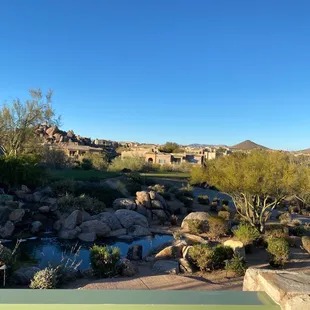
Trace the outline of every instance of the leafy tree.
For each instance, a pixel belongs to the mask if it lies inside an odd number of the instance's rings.
[[[239,153],[235,153],[230,156],[221,157],[208,163],[207,167],[202,167],[203,171],[199,176],[201,180],[217,187],[222,191],[231,195],[238,213],[253,226],[258,228],[263,233],[265,229],[265,224],[274,208],[288,195],[296,194],[299,195],[310,191],[310,169],[306,166],[298,165],[291,160],[290,156],[282,152],[273,152],[258,150],[249,154]],[[197,178],[197,171],[195,171],[194,178]]]
[[[173,142],[166,142],[160,149],[161,152],[170,153],[176,153],[185,151],[177,144],[178,143]]]
[[[50,125],[58,124],[60,120],[55,118],[55,113],[51,106],[52,94],[52,90],[48,91],[46,95],[43,95],[40,89],[36,90],[32,89],[29,91],[30,95],[30,99],[23,102],[18,98],[12,101],[12,105],[4,104],[0,110],[0,145],[3,145],[8,155],[15,155],[29,153],[37,152],[39,139],[35,132],[36,126],[45,122]]]

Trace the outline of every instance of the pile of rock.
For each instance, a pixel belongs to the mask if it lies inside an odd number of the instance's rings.
[[[94,242],[97,238],[108,237],[120,237],[126,235],[133,237],[138,237],[150,235],[152,234],[148,228],[149,224],[147,218],[137,212],[131,210],[119,209],[115,213],[109,212],[104,212],[91,216],[86,212],[76,210],[66,217],[55,222],[54,225],[54,229],[58,231],[58,237],[62,239],[75,239],[77,238],[85,242]]]
[[[122,209],[131,210],[135,211],[144,216],[150,220],[152,219],[165,220],[170,217],[171,213],[168,205],[165,200],[161,195],[154,191],[140,191],[136,193],[136,199],[122,198],[116,199],[113,203],[113,208],[116,210]]]

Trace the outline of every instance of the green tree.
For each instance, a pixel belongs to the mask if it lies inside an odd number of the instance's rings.
[[[178,143],[173,142],[167,142],[159,149],[161,152],[170,153],[176,153],[185,151],[177,144]]]
[[[266,223],[273,209],[277,207],[282,200],[288,195],[296,194],[301,195],[310,191],[310,169],[306,166],[298,165],[291,160],[290,156],[282,152],[272,152],[259,150],[254,151],[249,154],[237,153],[210,161],[206,167],[202,167],[203,171],[199,176],[195,170],[193,177],[197,180],[197,176],[203,181],[215,186],[220,190],[227,193],[232,197],[238,213],[253,226],[258,228],[260,232],[264,232]]]
[[[10,105],[4,104],[0,110],[0,143],[9,155],[14,155],[37,152],[38,148],[39,138],[36,134],[35,131],[36,126],[45,122],[50,125],[58,124],[60,119],[56,119],[54,110],[53,110],[51,105],[52,97],[52,90],[48,91],[46,95],[43,95],[40,89],[35,90],[31,89],[29,92],[31,98],[23,102],[17,98]]]

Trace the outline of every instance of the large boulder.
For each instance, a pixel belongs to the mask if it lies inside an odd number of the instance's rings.
[[[158,200],[153,200],[152,199],[151,204],[152,209],[163,209],[164,207],[160,201]]]
[[[127,233],[132,236],[135,237],[139,237],[151,235],[151,233],[149,229],[141,226],[139,225],[133,225],[127,229]]]
[[[99,213],[96,218],[97,219],[102,222],[107,224],[110,228],[112,230],[118,230],[123,228],[119,220],[115,214],[114,213],[106,212],[101,212],[103,213]]]
[[[31,226],[31,233],[34,234],[35,234],[39,232],[43,225],[40,221],[36,221],[32,223]]]
[[[133,245],[128,248],[127,257],[130,260],[137,261],[142,260],[143,253],[143,249],[142,245],[136,244],[138,245]]]
[[[81,224],[82,224],[83,220],[83,215],[81,211],[77,210],[75,210],[65,219],[63,225],[65,229],[71,230],[75,228],[77,226]]]
[[[160,274],[178,274],[179,272],[179,264],[177,261],[169,260],[159,260],[155,262],[153,266],[153,271]]]
[[[53,227],[54,230],[59,231],[62,227],[62,221],[60,220],[58,220],[54,222]]]
[[[151,201],[149,193],[146,191],[140,191],[136,193],[136,200],[146,207],[147,208],[151,208]]]
[[[92,220],[82,223],[80,226],[81,231],[82,229],[82,233],[94,233],[97,235],[95,236],[102,237],[107,236],[110,232],[111,230],[109,226],[105,223],[98,220]]]
[[[155,200],[156,198],[156,192],[154,191],[149,191],[150,198],[151,200]]]
[[[76,227],[76,228],[68,230],[69,229],[63,229],[59,231],[58,236],[61,239],[67,239],[69,240],[76,239],[79,234],[81,233],[81,229],[78,227]]]
[[[208,225],[208,222],[209,214],[205,212],[192,212],[186,216],[182,222],[181,227],[182,230],[185,231],[189,231],[189,229],[187,221],[190,220],[197,220],[201,221],[202,225],[204,225],[207,229]]]
[[[40,268],[33,266],[31,267],[22,267],[15,271],[13,275],[13,279],[16,284],[25,285],[29,285],[35,274],[40,271]]]
[[[233,249],[234,253],[245,259],[246,257],[244,244],[240,241],[231,239],[224,241],[224,246],[227,246]]]
[[[119,237],[127,234],[127,230],[124,228],[116,230],[110,232],[106,237]]]
[[[11,210],[7,207],[0,207],[0,225],[2,225],[6,223],[8,221],[10,213],[11,213]]]
[[[114,200],[113,204],[113,208],[116,210],[120,209],[135,210],[136,208],[136,204],[134,200],[126,198],[119,198],[115,200]]]
[[[144,227],[148,227],[149,225],[146,217],[137,212],[134,211],[121,209],[122,210],[117,210],[115,213],[116,216],[119,220],[121,224],[124,228],[127,228],[134,225],[139,225]]]
[[[143,205],[139,204],[137,204],[136,212],[137,212],[141,214],[146,217],[147,217],[149,209],[146,209]]]
[[[13,233],[15,228],[15,226],[12,221],[7,221],[0,229],[0,235],[2,238],[6,238],[10,237]]]
[[[42,197],[42,196],[41,192],[34,192],[33,195],[33,200],[34,202],[39,203],[41,201]]]
[[[159,201],[160,201],[164,208],[167,208],[167,203],[165,199],[158,193],[156,191],[155,195],[155,199]]]
[[[183,248],[187,246],[186,242],[182,241],[180,241],[170,246],[166,247],[159,252],[155,255],[155,259],[170,259],[181,258],[182,256]]]
[[[164,210],[157,209],[153,209],[152,211],[152,215],[153,213],[158,219],[167,218],[167,215]]]
[[[48,206],[41,206],[40,208],[39,206],[39,211],[42,213],[49,213],[50,211],[50,207]]]
[[[81,233],[78,235],[78,239],[84,242],[94,242],[96,239],[96,233],[94,232],[88,232],[86,233]]]
[[[9,220],[16,223],[16,222],[20,222],[23,218],[25,214],[25,210],[23,209],[16,209],[12,211],[9,216]]]
[[[138,267],[133,264],[130,260],[126,259],[122,259],[120,263],[120,272],[122,276],[127,277],[132,277],[136,275],[139,271]]]

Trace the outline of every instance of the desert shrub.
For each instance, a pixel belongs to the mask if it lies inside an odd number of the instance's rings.
[[[265,235],[265,239],[272,238],[288,238],[289,234],[289,230],[287,226],[283,225],[273,224],[272,225],[268,225],[266,226]]]
[[[199,234],[203,233],[205,231],[204,222],[200,220],[196,219],[189,219],[191,220],[186,220],[187,225],[188,223],[188,228],[190,233],[198,235]]]
[[[81,182],[82,185],[77,187],[75,191],[75,195],[77,196],[86,195],[95,198],[103,203],[108,206],[112,205],[114,200],[118,198],[122,198],[124,194],[120,193],[117,189],[114,189],[106,185],[94,182]]]
[[[143,185],[145,182],[145,178],[138,172],[135,171],[133,172],[126,173],[126,177],[130,180],[141,185]]]
[[[237,239],[243,243],[244,245],[248,245],[251,244],[260,237],[260,234],[258,230],[254,227],[247,223],[241,223],[236,230],[233,231],[233,232]]]
[[[301,237],[305,235],[307,231],[304,226],[300,225],[296,225],[298,226],[289,227],[289,231],[290,235]]]
[[[188,197],[193,199],[194,197],[193,193],[192,192],[192,191],[187,190],[183,189],[181,190],[180,190],[175,193],[175,197],[178,199],[180,199],[180,197]]]
[[[21,156],[0,156],[0,184],[7,186],[16,186],[25,185],[29,187],[34,188],[38,186],[43,184],[47,179],[47,173],[44,167],[39,164],[39,160],[37,157],[29,155],[23,155]]]
[[[297,219],[293,219],[291,223],[293,226],[301,226],[302,224],[302,222],[301,221]]]
[[[142,188],[141,184],[138,183],[134,181],[127,181],[126,186],[127,189],[130,194],[130,195],[135,196],[137,192],[142,190]]]
[[[219,244],[212,249],[213,250],[212,257],[212,269],[221,269],[225,267],[225,261],[231,259],[233,256],[233,249],[230,247]]]
[[[12,258],[12,251],[8,248],[4,246],[1,243],[0,246],[0,266],[1,266],[5,264],[9,264],[11,262]]]
[[[161,194],[167,191],[166,190],[166,189],[164,185],[156,184],[152,186],[149,186],[148,188],[149,190],[154,191]]]
[[[213,238],[219,237],[225,235],[228,229],[228,226],[226,220],[225,221],[222,217],[216,216],[211,216],[208,218],[209,230],[209,235],[212,239]]]
[[[241,277],[239,276],[244,276],[245,273],[247,268],[246,267],[246,263],[243,257],[236,255],[234,255],[232,259],[228,261],[227,265],[225,267],[226,270],[234,272],[236,276]]]
[[[171,194],[168,192],[164,192],[162,193],[159,194],[166,200],[169,201],[171,200]]]
[[[180,230],[176,230],[178,231],[173,232],[173,236],[175,240],[180,240],[182,236],[182,232],[181,234]]]
[[[99,213],[104,211],[106,207],[104,203],[95,198],[85,195],[83,195],[76,197],[70,194],[68,194],[58,199],[58,205],[59,209],[65,212],[70,212],[76,210],[83,210],[88,212],[92,214]]]
[[[120,259],[120,252],[119,248],[113,247],[112,248],[105,246],[100,246],[94,245],[90,250],[90,259],[92,268],[94,272],[98,277],[102,277],[104,278],[113,276],[117,274],[117,265]]]
[[[279,217],[280,223],[283,224],[287,224],[291,222],[291,214],[288,212],[286,212],[282,214]]]
[[[206,195],[201,195],[197,197],[198,203],[204,205],[209,205],[210,201],[209,197]]]
[[[301,214],[305,216],[310,216],[310,211],[305,209],[303,209],[302,211],[301,209]]]
[[[128,157],[126,158],[116,157],[109,166],[107,170],[112,171],[119,172],[126,168],[131,170],[132,171],[136,172],[140,172],[144,170],[145,166],[146,166],[145,159],[140,157]]]
[[[54,149],[44,148],[42,153],[42,157],[41,161],[43,164],[45,166],[52,169],[60,169],[65,168],[69,165],[69,161],[67,156],[66,155],[63,150]]]
[[[218,216],[226,220],[229,220],[230,218],[230,212],[226,211],[219,211],[218,214]]]
[[[290,206],[288,209],[289,213],[294,214],[299,214],[300,212],[300,208],[297,204],[296,206]]]
[[[51,187],[53,192],[55,196],[62,196],[68,194],[70,194],[75,195],[83,183],[79,181],[77,181],[70,179],[64,179],[62,180],[56,181],[51,184]]]
[[[215,212],[217,211],[218,203],[216,201],[212,201],[210,205],[210,211]]]
[[[290,250],[289,248],[289,244],[286,238],[269,238],[268,241],[268,246],[267,251],[269,252],[270,256],[270,265],[276,267],[280,267],[282,266],[288,261],[289,257]]]
[[[83,157],[85,158],[82,158],[81,164],[81,168],[84,170],[89,170],[93,169],[92,161],[90,159]]]
[[[211,268],[212,264],[212,257],[213,251],[211,247],[207,245],[199,244],[195,244],[197,245],[192,246],[189,251],[189,255],[190,259],[194,262],[201,271],[206,271]]]
[[[219,245],[211,249],[208,245],[198,244],[191,247],[189,251],[189,255],[190,259],[194,262],[201,271],[220,269],[225,266],[225,260],[233,258],[233,251],[230,247],[226,247],[222,245]]]
[[[31,281],[30,286],[30,288],[35,289],[56,289],[59,282],[59,276],[60,278],[59,272],[57,268],[48,267],[42,270],[41,270],[36,273]]]
[[[308,236],[303,236],[301,239],[303,248],[310,254],[310,237]]]
[[[106,154],[102,153],[97,153],[87,152],[83,157],[83,159],[85,159],[89,161],[91,165],[91,169],[102,170],[106,170],[108,166],[108,162]],[[83,166],[83,161],[82,164],[82,168],[84,169]],[[90,169],[85,169],[85,170],[89,170]]]

